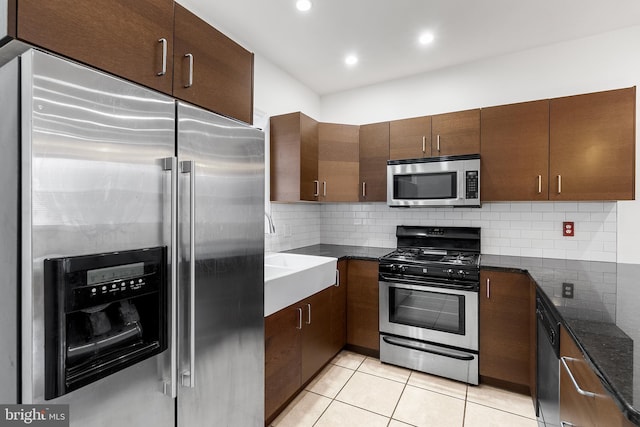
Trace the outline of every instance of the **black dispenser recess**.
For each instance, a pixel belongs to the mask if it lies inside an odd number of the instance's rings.
[[[50,259],[44,260],[45,311],[45,399],[49,400],[75,390],[159,353],[167,349],[167,247],[155,247],[142,249]]]

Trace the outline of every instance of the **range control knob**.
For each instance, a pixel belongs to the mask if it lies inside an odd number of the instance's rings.
[[[461,277],[464,277],[467,273],[466,271],[462,270],[458,270],[457,274]]]
[[[453,269],[447,269],[443,271],[446,273],[447,273],[447,275],[451,277],[452,275],[453,277],[454,271]]]

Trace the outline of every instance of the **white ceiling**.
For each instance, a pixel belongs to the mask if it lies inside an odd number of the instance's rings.
[[[336,92],[485,58],[582,37],[640,24],[640,0],[312,0],[313,6],[309,12],[301,13],[295,7],[295,0],[177,0],[183,5],[244,46],[272,62],[320,95]],[[434,32],[435,40],[430,46],[420,46],[416,39],[424,30]],[[344,58],[349,52],[359,55],[359,64],[350,68],[344,65]]]

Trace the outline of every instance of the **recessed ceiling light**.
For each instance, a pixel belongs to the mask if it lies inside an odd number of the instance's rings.
[[[424,33],[420,35],[419,39],[419,43],[423,45],[426,45],[432,43],[434,40],[434,35],[431,33]]]
[[[358,57],[355,55],[352,54],[345,57],[345,62],[348,66],[352,66],[356,65],[358,61]]]
[[[297,10],[305,12],[311,9],[312,4],[310,0],[297,0],[296,4]]]

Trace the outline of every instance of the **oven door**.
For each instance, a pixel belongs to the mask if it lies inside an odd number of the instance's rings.
[[[380,332],[413,339],[469,350],[478,350],[478,291],[450,288],[448,284],[435,282],[426,282],[422,284],[409,284],[380,281],[379,286],[380,291],[379,318]]]

